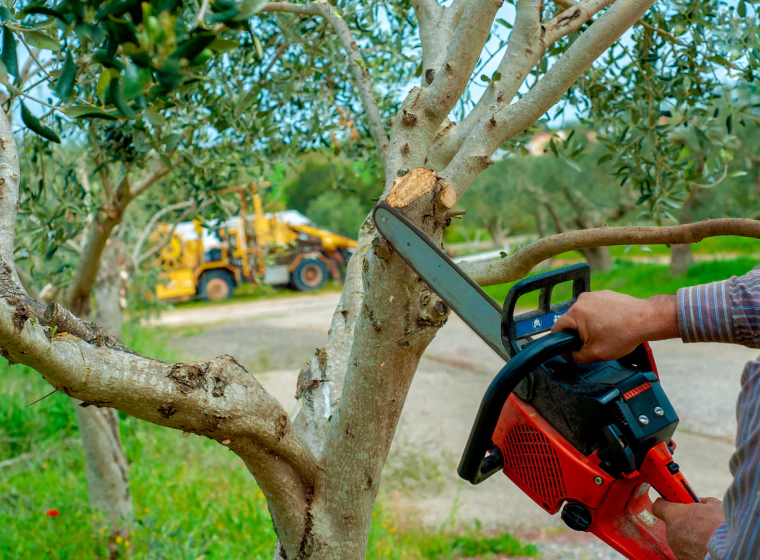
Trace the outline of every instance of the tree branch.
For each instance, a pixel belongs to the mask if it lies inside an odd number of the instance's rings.
[[[406,171],[425,166],[429,149],[441,124],[456,104],[466,87],[488,37],[493,20],[501,4],[501,0],[468,0],[447,51],[446,58],[441,68],[435,75],[431,84],[425,88],[414,88],[407,96],[398,112],[391,120],[391,142],[386,169],[385,197],[390,191],[400,169]]]
[[[531,71],[538,63],[548,47],[561,38],[577,30],[603,8],[610,4],[615,0],[585,0],[558,15],[543,26],[541,22],[542,0],[518,0],[515,22],[509,38],[507,49],[497,69],[500,79],[491,82],[476,105],[459,124],[450,128],[436,139],[429,153],[429,168],[441,171],[449,163],[466,140],[496,103],[509,105]]]
[[[511,105],[504,99],[489,110],[487,115],[465,142],[450,164],[440,173],[440,177],[461,196],[477,175],[491,163],[491,156],[502,144],[528,128],[561,99],[573,84],[607,48],[620,38],[625,31],[631,27],[652,4],[654,0],[617,0],[593,25],[576,39],[566,52],[537,84],[520,100]]]
[[[154,157],[149,170],[146,175],[129,189],[129,199],[131,200],[138,197],[143,192],[149,188],[159,180],[167,175],[170,171],[158,157]]]
[[[760,239],[760,220],[723,218],[703,221],[685,225],[652,227],[608,227],[571,231],[544,238],[522,248],[512,255],[497,262],[461,264],[462,269],[482,286],[494,285],[514,281],[524,277],[536,266],[545,260],[565,252],[590,248],[623,245],[678,244],[695,243],[707,238],[727,235],[748,237]]]
[[[442,68],[450,44],[467,2],[466,0],[457,0],[449,7],[442,6],[435,0],[419,0],[413,4],[417,18],[422,49],[422,84],[423,88],[433,82],[435,74]]]
[[[543,40],[547,46],[566,36],[579,30],[582,25],[587,22],[597,13],[614,2],[616,0],[583,0],[578,3],[558,14],[552,19],[544,25],[545,34]]]
[[[156,223],[166,214],[182,208],[195,209],[195,201],[183,201],[165,207],[153,214],[141,233],[136,243],[132,253],[132,260],[136,265],[144,261],[151,253],[142,254],[142,248],[154,230]],[[186,212],[183,212],[182,217],[179,221],[183,221]]]
[[[359,91],[372,137],[381,160],[386,161],[388,146],[388,140],[373,88],[370,76],[361,52],[351,32],[339,11],[336,7],[326,3],[318,3],[296,4],[288,2],[271,2],[266,4],[261,11],[270,13],[281,12],[321,16],[330,23],[343,46],[349,62],[349,66],[355,85]]]

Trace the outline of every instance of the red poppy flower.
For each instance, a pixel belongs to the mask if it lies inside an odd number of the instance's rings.
[[[56,517],[59,515],[59,511],[60,510],[52,508],[54,509],[49,509],[45,511],[45,515],[52,518]]]

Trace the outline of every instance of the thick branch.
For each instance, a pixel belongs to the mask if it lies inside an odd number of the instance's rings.
[[[468,138],[452,161],[440,175],[448,184],[456,189],[460,197],[478,174],[490,164],[493,153],[505,142],[528,128],[561,99],[574,83],[606,49],[621,37],[623,33],[635,23],[652,4],[654,0],[617,0],[593,25],[576,39],[567,51],[547,73],[523,98],[509,106],[505,100],[493,108]]]
[[[501,0],[468,0],[447,52],[445,61],[429,86],[425,88],[415,88],[408,94],[396,116],[391,119],[391,142],[386,169],[386,183],[385,196],[389,193],[399,170],[409,170],[424,167],[429,149],[441,124],[456,104],[466,87],[488,37],[493,20],[501,4]]]
[[[479,285],[486,286],[515,281],[525,276],[536,266],[545,260],[565,252],[590,248],[621,245],[675,244],[696,243],[706,238],[726,235],[750,237],[760,239],[760,221],[748,219],[737,219],[723,218],[676,226],[650,227],[606,227],[573,231],[559,234],[541,239],[521,249],[511,256],[495,262],[466,264],[462,263],[462,267]]]
[[[0,257],[8,261],[13,261],[15,237],[15,228],[18,200],[18,190],[20,177],[17,151],[10,123],[4,111],[0,111],[0,253]]]
[[[328,21],[341,41],[349,61],[349,66],[355,85],[359,91],[372,137],[381,160],[385,163],[388,147],[388,140],[373,88],[370,76],[361,52],[349,28],[337,8],[326,3],[320,3],[296,4],[288,2],[272,2],[265,5],[261,12],[282,12],[321,16]]]
[[[316,475],[316,460],[294,431],[284,409],[239,362],[228,355],[207,362],[167,364],[129,352],[89,343],[76,335],[91,339],[93,325],[81,322],[60,306],[52,306],[50,320],[65,327],[51,330],[39,317],[38,308],[13,295],[19,293],[11,278],[9,263],[0,261],[0,308],[0,353],[12,363],[22,363],[36,369],[57,389],[90,405],[112,407],[141,419],[164,426],[209,437],[228,447],[243,459],[266,495],[280,538],[290,550],[296,550],[308,521],[305,512]]]
[[[497,69],[500,79],[491,82],[472,111],[457,125],[448,129],[445,134],[439,136],[431,148],[429,156],[429,168],[437,170],[443,169],[449,163],[472,132],[492,109],[495,104],[509,105],[531,71],[538,63],[548,47],[561,38],[576,31],[602,9],[610,4],[615,0],[584,0],[561,13],[545,24],[541,23],[541,13],[544,2],[537,0],[520,0],[517,4],[515,23],[509,38],[507,49]]]
[[[422,49],[422,87],[432,83],[436,73],[440,70],[444,63],[448,48],[467,2],[466,0],[457,0],[449,7],[442,6],[435,0],[417,0],[413,5],[417,18]]]

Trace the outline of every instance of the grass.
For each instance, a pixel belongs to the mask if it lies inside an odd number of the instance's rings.
[[[184,439],[179,432],[122,416],[121,430],[126,452],[131,464],[131,484],[137,521],[130,537],[119,545],[125,550],[129,549],[135,559],[271,559],[275,538],[264,497],[238,457],[214,442],[194,435]],[[25,406],[50,392],[50,386],[32,369],[4,364],[0,368],[0,558],[31,558],[86,559],[106,557],[104,535],[92,531],[93,513],[88,507],[83,456],[72,405],[66,396],[58,392],[30,407]],[[378,502],[374,514],[367,557],[374,559],[453,559],[479,555],[484,559],[498,554],[536,556],[537,549],[506,534],[486,534],[478,526],[456,531],[448,527],[429,531],[400,516],[392,506]],[[167,360],[174,358],[166,351],[166,339],[184,334],[168,329],[140,329],[127,333],[126,342],[143,353]],[[50,518],[44,514],[51,507],[60,511],[58,517]],[[7,467],[1,464],[8,460],[21,459]]]
[[[685,275],[676,277],[672,276],[668,266],[655,264],[635,263],[621,259],[617,259],[611,271],[606,273],[592,273],[591,286],[594,291],[608,289],[638,297],[644,298],[659,294],[672,294],[682,287],[722,280],[735,275],[742,275],[759,264],[756,258],[742,257],[729,260],[718,260],[693,264]],[[501,304],[513,283],[484,288],[489,295]],[[552,301],[557,302],[569,299],[571,295],[571,287],[568,283],[559,285],[553,294]],[[538,303],[538,292],[534,292],[521,297],[517,306],[526,307],[535,307]]]

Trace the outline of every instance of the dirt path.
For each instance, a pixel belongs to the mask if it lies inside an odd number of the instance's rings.
[[[435,528],[447,523],[471,524],[477,520],[487,529],[507,529],[543,543],[544,558],[617,558],[587,536],[565,531],[559,516],[549,517],[505,478],[496,475],[478,487],[469,486],[456,476],[456,466],[484,391],[502,364],[499,358],[454,315],[427,350],[413,383],[384,475],[382,496],[397,503],[409,515]],[[316,348],[325,344],[331,316],[340,295],[328,294],[315,297],[295,298],[186,310],[166,314],[160,323],[173,326],[193,324],[206,324],[205,333],[177,339],[175,343],[187,358],[203,359],[226,353],[234,355],[255,373],[264,386],[288,407],[293,407],[297,373]],[[699,495],[721,497],[730,481],[728,466],[735,426],[734,408],[743,364],[756,356],[756,351],[728,345],[685,345],[676,340],[652,344],[664,384],[682,420],[677,439],[677,460]]]

